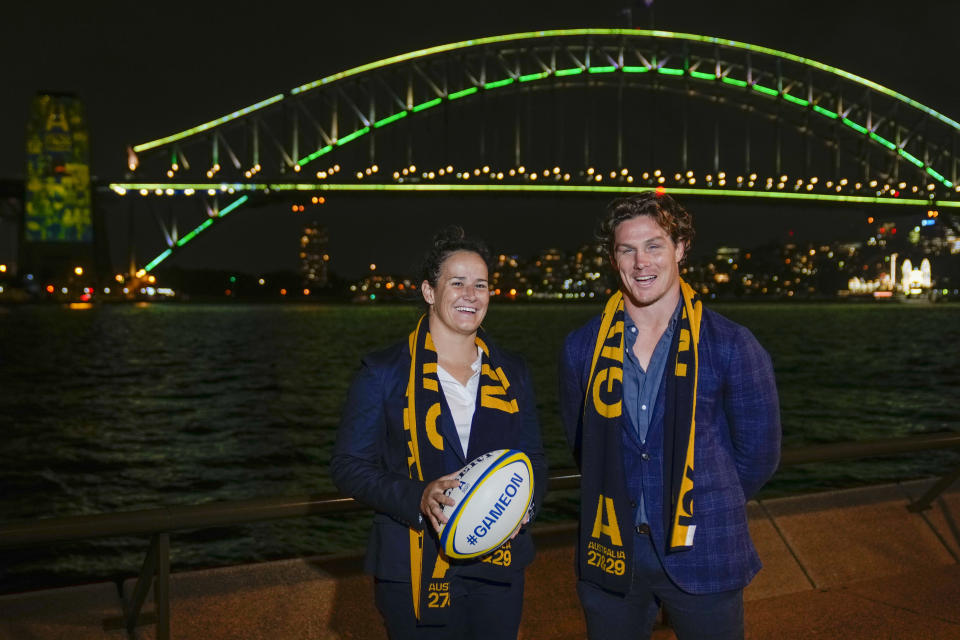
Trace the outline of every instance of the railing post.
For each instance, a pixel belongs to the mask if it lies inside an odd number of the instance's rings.
[[[169,593],[169,572],[170,568],[169,555],[169,533],[160,533],[155,535],[156,547],[156,575],[154,583],[154,595],[157,624],[156,634],[157,640],[169,640],[170,636]]]
[[[124,607],[124,619],[126,628],[129,634],[133,634],[139,618],[142,606],[150,586],[151,581],[155,573],[156,561],[156,546],[157,536],[153,535],[150,545],[132,594]]]
[[[170,640],[169,607],[169,533],[157,533],[152,536],[150,545],[132,594],[124,609],[124,624],[131,637],[140,622],[140,613],[152,581],[154,589],[155,615],[157,628],[156,633],[157,640]]]
[[[936,498],[960,477],[960,466],[953,471],[944,475],[933,485],[918,499],[908,505],[907,509],[912,512],[918,512],[929,509]]]

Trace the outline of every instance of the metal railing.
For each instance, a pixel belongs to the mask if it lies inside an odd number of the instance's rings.
[[[155,623],[157,640],[170,640],[169,605],[169,537],[171,532],[243,524],[276,519],[335,514],[370,509],[352,498],[329,494],[262,498],[184,506],[176,506],[127,512],[61,517],[0,524],[0,548],[26,547],[104,537],[151,535],[151,542],[134,590],[124,607],[123,619],[104,621],[107,628],[125,627],[131,635],[138,625]],[[890,439],[803,446],[783,450],[780,467],[793,465],[910,453],[928,450],[960,447],[960,433],[937,433]],[[960,477],[960,467],[937,480],[925,494],[907,506],[913,512],[929,509],[934,499]],[[554,473],[549,478],[550,491],[579,489],[580,476],[576,471]],[[141,616],[141,610],[152,583],[154,590],[155,612],[153,616]]]

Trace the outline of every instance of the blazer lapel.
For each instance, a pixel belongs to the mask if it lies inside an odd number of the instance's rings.
[[[443,404],[440,418],[439,419],[441,435],[446,441],[452,452],[455,454],[462,466],[465,464],[466,460],[465,456],[451,411],[448,405],[445,397],[441,394],[443,398]]]

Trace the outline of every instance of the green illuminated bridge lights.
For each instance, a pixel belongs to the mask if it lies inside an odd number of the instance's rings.
[[[901,94],[841,69],[775,49],[713,37],[663,31],[610,29],[577,29],[519,33],[453,43],[406,53],[327,76],[190,129],[131,147],[128,166],[140,180],[110,185],[117,194],[243,196],[231,202],[181,239],[168,235],[169,249],[147,266],[151,269],[245,201],[245,195],[307,191],[620,192],[661,187],[686,195],[952,206],[960,187],[957,183],[960,125],[948,117]],[[601,163],[616,169],[611,173],[587,167],[561,172],[554,166],[523,172],[519,159],[501,169],[474,167],[445,172],[443,166],[416,172],[397,164],[376,176],[372,136],[376,131],[430,115],[448,103],[468,103],[483,96],[551,83],[562,88],[589,78],[591,87],[613,82],[648,83],[656,77],[655,87],[682,87],[684,91],[743,103],[780,121],[781,113],[794,113],[804,132],[838,149],[870,147],[889,159],[894,171],[854,180],[843,178],[791,178],[775,169],[763,178],[751,172],[692,172],[687,166],[678,174],[653,168],[633,171],[616,162]],[[372,158],[359,172],[349,168],[333,185],[334,170],[302,171],[318,159],[369,138]],[[192,168],[186,154],[194,155],[198,145],[206,148],[211,164]],[[289,174],[261,176],[262,167],[285,167],[298,178],[291,181]],[[165,178],[152,175],[151,159],[159,157]],[[284,123],[291,123],[291,136],[277,137]],[[900,178],[895,168],[902,166],[913,174]],[[241,158],[234,148],[247,149],[247,157]]]
[[[838,193],[812,193],[791,187],[784,191],[784,183],[777,183],[777,187],[754,190],[750,188],[727,188],[719,185],[722,179],[717,180],[717,186],[690,187],[691,179],[687,178],[680,186],[633,186],[629,180],[614,184],[571,184],[562,177],[569,178],[569,174],[562,174],[559,181],[552,171],[544,170],[554,176],[537,182],[533,181],[506,183],[495,178],[503,172],[487,172],[488,181],[484,183],[479,180],[441,183],[428,181],[380,183],[248,183],[224,184],[220,183],[172,184],[167,183],[117,184],[110,185],[115,192],[126,196],[130,189],[145,196],[204,193],[213,193],[234,196],[241,193],[226,206],[180,238],[171,241],[170,246],[147,264],[143,270],[148,273],[215,223],[247,202],[253,193],[297,194],[350,192],[407,193],[532,193],[536,194],[577,193],[608,194],[612,196],[655,190],[681,196],[715,196],[815,202],[835,202],[873,205],[877,204],[912,207],[960,208],[960,200],[935,200],[919,197],[893,196],[881,189],[880,195],[858,195]],[[633,178],[630,174],[618,178]]]

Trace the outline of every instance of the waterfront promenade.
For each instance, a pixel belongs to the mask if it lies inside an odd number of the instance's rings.
[[[747,639],[960,639],[960,486],[953,486],[922,513],[908,512],[906,504],[920,496],[933,481],[910,482],[750,502],[750,527],[765,567],[745,592]],[[245,639],[303,639],[382,640],[386,638],[373,603],[370,579],[360,573],[360,555],[314,557],[178,574],[171,576],[171,638],[188,640]],[[0,597],[0,640],[118,640],[128,636],[116,627],[123,605],[115,583],[98,584]],[[570,640],[585,638],[584,625],[574,589],[573,557],[575,529],[567,524],[535,527],[540,553],[528,573],[526,598],[521,639]],[[139,626],[135,638],[147,640],[155,637],[153,625]],[[675,637],[668,628],[659,628],[653,637],[662,640]],[[132,587],[132,579],[122,586],[126,594]]]

